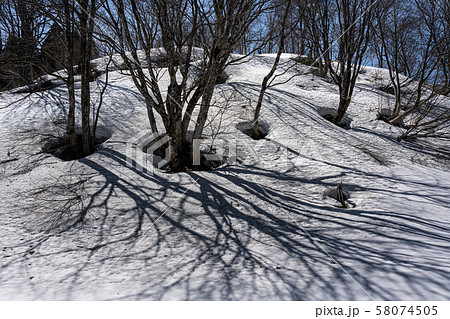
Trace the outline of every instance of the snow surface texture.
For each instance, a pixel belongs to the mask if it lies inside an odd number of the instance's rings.
[[[338,107],[338,88],[328,80],[311,75],[308,67],[298,64],[284,78],[296,73],[305,74],[267,91],[261,118],[268,132],[266,139],[254,141],[237,129],[251,120],[261,80],[273,63],[274,56],[264,55],[227,69],[228,81],[216,88],[216,106],[211,109],[212,122],[204,134],[219,132],[216,145],[236,145],[236,159],[215,171],[169,174],[159,171],[149,174],[126,164],[126,141],[149,127],[144,102],[129,77],[112,70],[100,121],[105,137],[110,137],[95,154],[81,160],[65,162],[40,151],[50,137],[63,134],[64,118],[67,111],[67,98],[64,86],[30,94],[0,94],[0,299],[9,300],[329,300],[450,300],[450,177],[449,145],[415,144],[395,141],[402,130],[375,119],[381,102],[391,98],[376,88],[387,79],[387,71],[368,67],[361,76],[346,118],[350,129],[339,128],[320,116]],[[349,209],[342,209],[337,201],[326,196],[339,182],[350,195]],[[284,55],[282,61],[289,64],[290,55]]]

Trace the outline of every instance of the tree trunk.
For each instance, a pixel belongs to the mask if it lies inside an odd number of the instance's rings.
[[[281,22],[281,28],[280,32],[281,32],[280,42],[278,50],[273,66],[269,72],[264,78],[262,82],[259,96],[255,111],[252,128],[253,130],[253,136],[255,139],[259,139],[261,135],[259,127],[259,120],[260,112],[262,105],[264,95],[268,87],[268,82],[274,74],[277,68],[285,45],[285,41],[288,34],[286,32],[286,25],[289,12],[291,4],[291,0],[287,2],[286,8]]]
[[[253,134],[253,138],[258,139],[261,137],[261,134],[259,126],[259,118],[264,96],[267,89],[267,84],[270,79],[273,75],[277,67],[279,60],[279,58],[280,54],[278,54],[273,66],[272,67],[271,71],[264,78],[261,87],[257,103],[255,110],[253,122],[252,126]]]
[[[393,110],[391,116],[391,118],[394,118],[398,116],[400,112],[401,108],[401,87],[398,79],[395,83],[394,81],[393,83],[395,98],[395,102]],[[397,74],[397,80],[398,78],[398,72]]]
[[[78,157],[80,150],[78,140],[75,129],[75,110],[76,106],[75,99],[74,80],[73,75],[73,66],[68,68],[69,73],[68,76],[67,85],[69,97],[69,103],[68,120],[66,129],[72,150]]]
[[[335,115],[332,120],[333,124],[337,124],[341,122],[350,104],[351,100],[351,94],[349,94],[349,87],[348,89],[349,84],[347,83],[343,83],[340,95],[339,107]]]
[[[74,44],[72,30],[71,14],[70,13],[69,0],[64,0],[65,20],[65,34],[67,45],[67,61],[65,61],[68,75],[67,81],[67,85],[69,98],[69,103],[68,120],[66,129],[69,140],[72,150],[75,154],[75,156],[78,156],[80,152],[79,144],[75,129],[75,115],[76,103],[75,99],[74,76],[74,71],[73,67],[74,63],[74,50],[73,52]]]
[[[181,121],[177,121],[174,128],[169,132],[169,136],[171,137],[170,142],[170,161],[171,159],[170,167],[173,172],[177,172],[182,171],[192,164],[189,154],[189,150],[190,148],[187,141],[183,137],[183,127]]]
[[[193,139],[201,139],[202,137],[204,127],[206,123],[207,118],[210,104],[213,96],[215,84],[219,73],[218,71],[212,71],[212,75],[206,85],[203,93],[202,100],[198,117],[197,116],[197,121],[194,132]]]
[[[81,71],[81,100],[82,122],[82,147],[83,157],[92,154],[94,150],[94,143],[91,135],[90,118],[90,75],[91,69],[90,65],[91,49],[91,45],[92,39],[91,30],[89,30],[89,22],[90,16],[88,13],[89,8],[88,4],[88,0],[81,1],[80,24],[80,37],[81,35],[80,49],[82,54]]]
[[[152,100],[146,95],[145,97],[147,110],[147,114],[150,124],[153,134],[158,132],[158,130],[154,114]]]

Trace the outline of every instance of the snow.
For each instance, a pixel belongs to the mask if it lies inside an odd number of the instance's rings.
[[[211,110],[211,118],[224,107],[223,121],[215,146],[234,148],[237,157],[215,171],[171,174],[156,170],[151,175],[127,164],[126,142],[149,127],[144,101],[129,78],[116,70],[110,72],[110,83],[101,112],[100,126],[109,138],[96,153],[83,159],[65,162],[40,151],[50,136],[62,136],[67,104],[65,86],[30,94],[1,93],[0,98],[0,299],[11,300],[366,300],[448,300],[450,296],[450,146],[448,141],[411,143],[395,141],[402,130],[375,119],[381,102],[391,97],[377,89],[380,81],[388,79],[387,71],[368,67],[360,77],[347,117],[350,129],[343,129],[324,120],[320,114],[338,107],[338,88],[328,80],[311,75],[309,66],[298,65],[278,80],[288,79],[294,71],[302,75],[267,91],[261,117],[269,132],[265,140],[253,141],[237,128],[251,120],[262,78],[270,68],[274,55],[263,55],[229,67],[227,83],[216,86],[217,103]],[[342,209],[337,201],[324,195],[341,182],[350,195],[349,209]],[[205,131],[218,128],[219,115]],[[282,55],[283,66],[291,64],[289,55]]]

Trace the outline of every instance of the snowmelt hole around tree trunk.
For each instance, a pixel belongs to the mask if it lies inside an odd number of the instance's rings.
[[[253,122],[251,121],[242,122],[237,124],[236,127],[241,132],[255,140],[259,140],[263,139],[268,135],[269,131],[269,124],[262,120],[259,120],[259,134],[257,137],[254,133],[253,128]]]
[[[83,155],[81,151],[74,150],[70,145],[70,141],[68,136],[64,135],[65,136],[52,138],[47,141],[42,148],[42,152],[45,153],[50,154],[64,161],[70,161],[80,159],[85,157],[88,155]],[[110,132],[103,128],[98,128],[98,134],[96,134],[95,143],[95,148],[94,153],[99,149],[100,145],[107,141],[111,136]],[[82,143],[82,135],[77,132],[78,143],[81,147]]]
[[[346,113],[344,116],[342,120],[338,123],[333,123],[333,118],[337,111],[336,109],[328,108],[319,108],[318,111],[319,115],[321,116],[328,121],[342,128],[347,130],[351,129],[351,122],[353,121]]]
[[[171,165],[170,156],[171,154],[169,142],[166,142],[162,144],[158,140],[154,140],[149,143],[144,144],[139,146],[139,151],[142,152],[145,157],[145,161],[161,172],[172,173],[178,173],[190,171],[211,171],[216,169],[223,165],[227,162],[227,157],[224,155],[219,156],[216,149],[208,150],[199,150],[199,159],[200,163],[198,164],[193,163],[193,150],[192,143],[186,141],[185,146],[184,155],[182,159],[182,163],[179,167],[175,168]]]

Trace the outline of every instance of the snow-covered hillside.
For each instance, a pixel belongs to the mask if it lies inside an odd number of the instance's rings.
[[[144,101],[131,79],[117,71],[110,72],[110,82],[101,113],[100,133],[109,138],[94,155],[75,161],[63,161],[41,151],[51,136],[61,135],[67,104],[64,86],[30,94],[0,93],[0,299],[141,300],[373,300],[450,299],[450,142],[396,142],[401,130],[377,119],[377,112],[389,96],[377,89],[388,77],[386,70],[366,67],[360,77],[346,118],[348,129],[337,127],[321,116],[338,108],[338,88],[328,80],[311,75],[307,66],[298,64],[285,75],[304,74],[267,91],[261,117],[268,134],[265,139],[254,141],[240,130],[251,119],[262,78],[270,69],[275,56],[263,55],[227,69],[228,81],[216,87],[216,106],[211,109],[210,117],[215,119],[205,133],[219,129],[217,147],[234,147],[237,158],[214,171],[171,174],[156,170],[152,175],[127,164],[126,142],[149,127]],[[326,195],[341,182],[350,195],[350,209],[341,209],[339,203]],[[283,55],[282,62],[289,65],[291,56]]]

